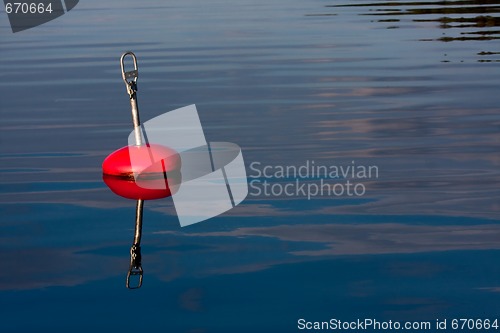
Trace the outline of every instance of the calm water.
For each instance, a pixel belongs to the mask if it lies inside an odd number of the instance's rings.
[[[5,14],[0,15],[1,129],[0,315],[3,332],[185,332],[298,332],[297,319],[312,321],[370,319],[399,321],[465,318],[500,318],[500,92],[500,1],[494,1],[265,1],[91,1],[82,1],[71,12],[42,26],[12,34]],[[221,216],[193,226],[180,228],[170,199],[145,202],[143,245],[144,286],[135,292],[124,288],[135,219],[135,202],[115,196],[101,181],[101,163],[108,153],[126,144],[131,127],[130,108],[119,68],[119,57],[125,50],[133,50],[139,58],[139,104],[143,121],[170,110],[196,102],[208,141],[231,141],[242,146],[249,176],[255,174],[249,164],[297,166],[313,161],[318,165],[377,165],[379,178],[365,180],[366,193],[359,197],[249,196],[240,206]],[[290,181],[276,177],[271,184]]]

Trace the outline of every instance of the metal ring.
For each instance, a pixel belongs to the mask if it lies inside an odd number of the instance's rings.
[[[122,75],[122,79],[128,87],[132,82],[135,83],[137,82],[138,74],[138,68],[137,59],[134,53],[130,51],[123,53],[120,60],[120,62]],[[128,54],[132,57],[134,66],[134,70],[126,72],[125,71],[125,67],[124,62],[125,58]],[[129,81],[126,79],[131,79],[129,78],[133,78],[133,80]]]

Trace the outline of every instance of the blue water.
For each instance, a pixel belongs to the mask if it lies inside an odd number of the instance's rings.
[[[500,1],[417,2],[403,1],[208,1],[88,1],[81,1],[72,11],[46,24],[13,34],[5,14],[0,15],[1,110],[0,137],[1,216],[0,229],[0,316],[3,332],[251,332],[299,332],[297,321],[359,320],[430,321],[459,318],[500,319],[500,96]],[[250,164],[299,167],[308,162],[326,166],[377,165],[378,177],[361,180],[367,191],[361,196],[321,196],[249,195],[243,203],[223,215],[189,227],[180,228],[171,199],[145,202],[142,248],[145,283],[138,291],[124,288],[135,222],[135,202],[114,195],[101,180],[101,163],[110,152],[126,145],[131,126],[130,105],[120,74],[119,56],[131,49],[139,58],[138,98],[142,121],[183,106],[196,103],[207,140],[235,142],[242,148],[248,175],[256,174]],[[270,177],[270,185],[292,182],[294,177]]]

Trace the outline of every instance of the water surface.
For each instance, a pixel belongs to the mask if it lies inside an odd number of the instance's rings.
[[[496,1],[222,1],[133,2],[128,1],[84,1],[64,16],[39,27],[12,34],[5,14],[1,16],[1,166],[0,287],[2,322],[6,332],[155,331],[194,332],[295,332],[299,317],[314,321],[365,318],[399,321],[498,317],[500,311],[499,248],[500,113],[498,89],[500,82],[500,3]],[[167,111],[196,103],[208,141],[233,141],[242,147],[249,175],[251,163],[300,166],[309,161],[321,165],[377,165],[379,177],[365,181],[366,193],[361,197],[250,196],[234,210],[209,221],[180,229],[171,200],[145,202],[143,244],[144,287],[132,292],[124,287],[133,233],[135,202],[114,196],[101,180],[101,161],[112,151],[126,144],[131,125],[129,101],[119,71],[119,55],[130,49],[140,58],[139,104],[143,121]],[[270,179],[273,184],[290,179]]]

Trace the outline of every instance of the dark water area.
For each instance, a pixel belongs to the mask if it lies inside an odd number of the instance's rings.
[[[0,304],[1,332],[134,332],[300,332],[298,320],[317,321],[371,319],[382,321],[425,321],[448,320],[448,331],[454,318],[500,319],[500,1],[225,1],[90,1],[80,2],[72,11],[48,24],[13,34],[6,15],[0,15],[1,110],[0,139],[1,214],[0,227]],[[243,151],[248,179],[256,181],[244,202],[228,212],[202,223],[180,228],[171,198],[145,202],[142,248],[144,283],[138,291],[124,288],[135,221],[135,202],[114,195],[102,181],[101,161],[112,151],[126,145],[131,126],[130,106],[120,72],[119,57],[126,50],[134,51],[139,61],[138,98],[142,121],[187,105],[196,104],[207,140],[236,142]],[[354,182],[363,185],[363,195],[263,194],[262,180],[277,189],[298,179],[308,184]],[[279,175],[280,167],[311,170],[311,166],[377,168],[370,178],[346,175]],[[270,177],[260,174],[267,165]]]

